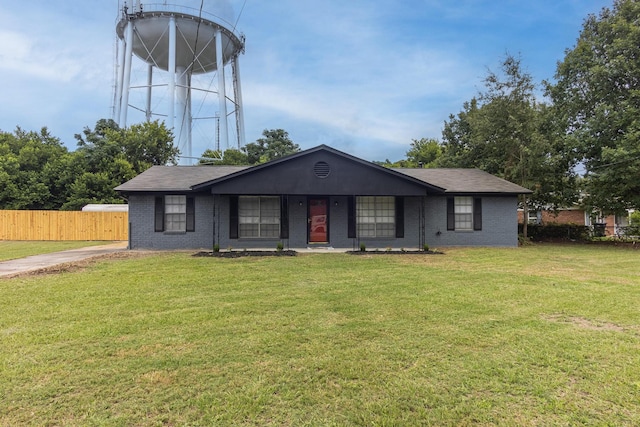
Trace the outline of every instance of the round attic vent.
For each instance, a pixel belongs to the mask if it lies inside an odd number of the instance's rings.
[[[314,171],[315,175],[319,178],[325,178],[329,175],[331,170],[329,164],[323,161],[321,161],[314,164]]]

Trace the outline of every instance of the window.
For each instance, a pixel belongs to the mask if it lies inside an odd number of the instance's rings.
[[[164,227],[165,231],[186,231],[186,196],[182,195],[172,195],[168,196],[165,196],[165,216],[164,220],[165,224]]]
[[[455,230],[473,230],[473,197],[454,197],[455,209]]]
[[[356,218],[358,237],[394,237],[396,233],[395,220],[395,209],[396,209],[394,197],[388,196],[381,197],[375,196],[361,196],[356,198]]]
[[[466,231],[477,231],[482,230],[482,199],[465,196],[451,197],[447,199],[447,230]]]
[[[156,197],[155,202],[155,224],[154,228],[156,232],[191,232],[195,231],[195,205],[194,198],[183,195],[168,195],[163,197]]]
[[[238,229],[240,238],[278,238],[280,235],[280,197],[240,196],[238,200]]]

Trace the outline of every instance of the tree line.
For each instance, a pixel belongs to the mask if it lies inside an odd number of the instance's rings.
[[[175,163],[179,151],[172,146],[173,137],[163,124],[156,121],[133,125],[128,128],[121,128],[112,120],[100,119],[93,130],[87,127],[81,134],[76,134],[77,147],[76,151],[69,151],[58,138],[52,136],[45,127],[38,132],[19,129],[12,133],[0,132],[0,209],[69,210],[78,210],[88,203],[123,203],[124,201],[113,189],[155,164]]]
[[[497,72],[489,71],[484,80],[484,88],[445,121],[441,139],[414,139],[406,159],[395,162],[386,161],[379,164],[394,167],[472,167],[481,169],[533,190],[533,194],[521,201],[524,208],[567,207],[579,200],[586,206],[611,214],[640,208],[640,24],[640,2],[633,0],[615,0],[612,8],[605,8],[597,15],[589,15],[585,20],[575,46],[565,52],[565,58],[557,64],[554,81],[533,82],[531,75],[525,71],[520,57],[507,54]],[[542,93],[544,101],[537,100],[537,93]]]
[[[100,118],[93,129],[86,127],[82,133],[75,135],[77,148],[72,152],[57,138],[51,135],[46,127],[37,132],[17,129],[12,133],[0,131],[0,209],[20,210],[24,209],[41,210],[79,210],[89,203],[125,203],[124,199],[113,189],[154,165],[178,164],[179,150],[173,146],[173,133],[158,121],[146,122],[121,129],[113,120]],[[264,130],[263,137],[245,146],[242,150],[227,150],[223,153],[208,150],[204,152],[200,164],[229,164],[246,165],[262,163],[300,150],[299,146],[291,141],[287,132],[281,129]]]
[[[531,189],[533,193],[520,201],[524,209],[570,206],[577,201],[609,213],[640,208],[640,24],[640,2],[633,0],[614,0],[613,6],[586,18],[575,45],[557,65],[554,81],[535,83],[518,56],[507,54],[496,71],[489,71],[483,81],[484,88],[445,121],[441,138],[414,138],[403,160],[375,162],[387,167],[449,167],[478,168]],[[0,132],[0,209],[78,209],[88,203],[111,203],[124,201],[112,189],[155,164],[175,164],[179,152],[172,144],[174,135],[161,122],[149,122],[121,129],[111,120],[98,120],[94,129],[85,128],[82,134],[76,135],[77,149],[71,152],[44,128],[39,132],[28,132],[18,129],[13,133]],[[287,132],[281,129],[264,130],[262,137],[238,150],[205,150],[200,164],[254,165],[300,151],[300,147],[291,141]]]

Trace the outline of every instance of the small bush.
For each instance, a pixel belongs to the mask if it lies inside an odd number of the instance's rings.
[[[429,245],[425,243],[424,245],[423,243],[423,251],[428,252],[429,250]]]
[[[366,245],[363,241],[361,244],[360,242],[360,250],[361,252],[365,252],[366,250]]]
[[[534,241],[556,240],[579,241],[586,241],[590,240],[590,229],[586,226],[574,224],[560,224],[552,223],[543,225],[531,224],[528,225],[528,238]],[[518,225],[520,235],[522,235],[522,224]]]
[[[276,247],[277,251],[282,251],[284,247],[282,242],[278,242]]]
[[[219,244],[215,244],[213,247],[213,252],[217,252],[216,253],[220,251],[220,247]]]
[[[635,211],[630,214],[630,222],[629,226],[625,228],[625,234],[629,236],[640,236],[640,209],[639,211]]]

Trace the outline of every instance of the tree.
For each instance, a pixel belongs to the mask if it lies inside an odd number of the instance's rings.
[[[179,150],[173,146],[173,134],[162,124],[157,121],[137,124],[127,128],[121,128],[112,120],[102,119],[97,121],[93,131],[86,126],[82,134],[75,135],[78,145],[75,159],[78,172],[70,188],[71,192],[61,209],[76,210],[89,203],[117,203],[123,200],[113,189],[154,165],[177,164],[176,160]]]
[[[525,218],[530,207],[544,207],[570,204],[575,197],[575,177],[562,140],[546,105],[537,103],[534,94],[536,87],[530,75],[522,69],[520,59],[508,54],[501,64],[501,73],[489,72],[484,81],[486,90],[462,106],[463,110],[456,116],[451,115],[443,131],[443,154],[436,162],[438,166],[451,167],[476,167],[532,190],[531,197],[521,196],[521,204],[525,212]]]
[[[122,202],[122,198],[114,191],[114,187],[125,182],[153,165],[175,163],[178,150],[172,146],[172,135],[162,123],[149,122],[122,129],[112,120],[100,119],[92,130],[86,126],[82,134],[75,135],[78,145],[77,151],[69,152],[59,139],[49,134],[46,127],[37,132],[28,132],[18,128],[13,134],[0,131],[0,209],[79,209],[87,203],[109,203]]]
[[[5,209],[57,209],[60,205],[59,201],[68,194],[68,189],[59,186],[52,189],[48,184],[52,170],[58,170],[68,161],[70,154],[58,138],[53,137],[48,131],[46,127],[37,132],[27,132],[18,127],[13,134],[0,131],[0,208]]]
[[[589,15],[585,21],[577,42],[573,49],[567,51],[564,59],[558,64],[555,76],[556,84],[546,83],[546,91],[554,103],[564,131],[567,135],[577,159],[584,162],[587,172],[585,183],[587,195],[587,203],[606,212],[619,212],[626,209],[640,208],[640,112],[640,2],[633,0],[615,0],[612,9],[604,8],[599,15]]]
[[[173,146],[173,136],[171,131],[166,128],[164,124],[157,121],[135,124],[128,128],[120,128],[112,119],[99,119],[93,131],[86,126],[83,132],[84,137],[79,134],[75,135],[78,145],[78,151],[82,152],[90,168],[96,171],[108,168],[103,161],[116,158],[121,154],[132,166],[137,175],[153,165],[177,164],[178,148]]]
[[[395,162],[391,162],[388,158],[384,161],[374,161],[375,164],[389,168],[407,168],[426,167],[424,168],[434,167],[436,161],[442,154],[442,149],[438,140],[430,138],[422,138],[418,140],[412,139],[411,147],[406,153],[406,159],[399,160]]]
[[[258,138],[255,142],[247,144],[243,149],[246,153],[249,164],[256,164],[263,163],[301,151],[299,145],[295,144],[291,141],[287,132],[282,129],[277,129],[269,130],[265,129],[262,134],[264,138]]]
[[[208,165],[249,165],[247,154],[237,149],[228,149],[223,152],[216,150],[207,149],[203,153],[199,162],[199,164]]]
[[[409,167],[433,167],[436,161],[442,154],[442,149],[438,140],[434,139],[421,138],[420,140],[412,139],[411,147],[406,153],[408,162],[413,166]]]

